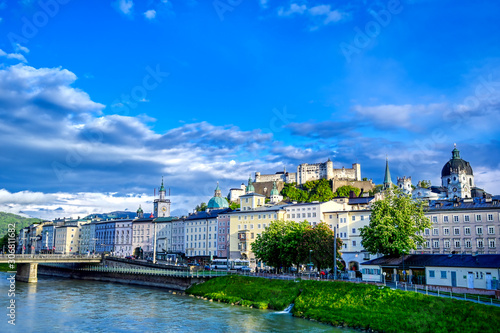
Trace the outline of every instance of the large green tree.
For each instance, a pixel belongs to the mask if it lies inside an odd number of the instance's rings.
[[[278,268],[286,268],[300,264],[300,256],[299,247],[304,230],[308,227],[307,222],[298,223],[291,221],[273,221],[264,232],[257,236],[256,240],[252,243],[252,247],[255,257],[269,265]]]
[[[398,256],[404,254],[408,254],[411,250],[415,250],[418,244],[422,244],[425,241],[422,235],[424,230],[431,227],[431,223],[429,219],[425,217],[424,212],[426,202],[420,200],[416,201],[412,200],[411,196],[407,195],[396,189],[383,192],[386,196],[372,205],[372,211],[369,224],[361,229],[362,244],[365,249],[373,254],[379,253],[386,255],[393,255]]]
[[[334,260],[334,233],[326,223],[320,223],[312,227],[309,224],[303,235],[299,250],[302,263],[309,263],[309,254],[315,267],[319,269],[332,268]],[[337,267],[342,270],[342,265],[340,261],[341,255],[342,242],[340,238],[337,238]]]

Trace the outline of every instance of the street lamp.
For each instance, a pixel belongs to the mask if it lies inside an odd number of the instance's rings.
[[[388,273],[384,272],[383,273],[383,278],[384,284],[386,287],[386,274]]]
[[[311,273],[312,269],[313,264],[311,258],[311,257],[313,250],[311,250],[313,249],[309,250],[309,269]]]

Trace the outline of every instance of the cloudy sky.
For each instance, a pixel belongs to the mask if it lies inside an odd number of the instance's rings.
[[[170,188],[173,213],[184,213],[211,196],[218,180],[224,193],[246,181],[250,173],[296,169],[297,164],[321,162],[331,158],[337,168],[360,162],[363,177],[372,178],[375,183],[382,183],[386,154],[390,162],[392,176],[412,176],[414,183],[423,178],[440,185],[440,170],[449,158],[456,142],[463,158],[472,164],[477,185],[494,194],[500,194],[500,26],[498,1],[362,0],[354,1],[196,0],[18,0],[0,1],[0,210],[51,219],[114,210],[136,210],[140,204],[150,212],[154,193],[164,175],[166,188]]]

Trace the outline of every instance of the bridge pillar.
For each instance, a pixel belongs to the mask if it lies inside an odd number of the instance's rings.
[[[17,269],[16,280],[18,281],[30,283],[36,283],[37,281],[37,273],[38,263],[25,263],[21,264],[17,264]]]

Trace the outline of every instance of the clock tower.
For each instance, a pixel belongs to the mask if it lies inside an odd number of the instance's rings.
[[[163,180],[163,176],[161,186],[159,192],[159,199],[155,199],[154,202],[154,213],[155,217],[169,217],[170,215],[170,200],[165,198],[166,191],[164,187]]]

